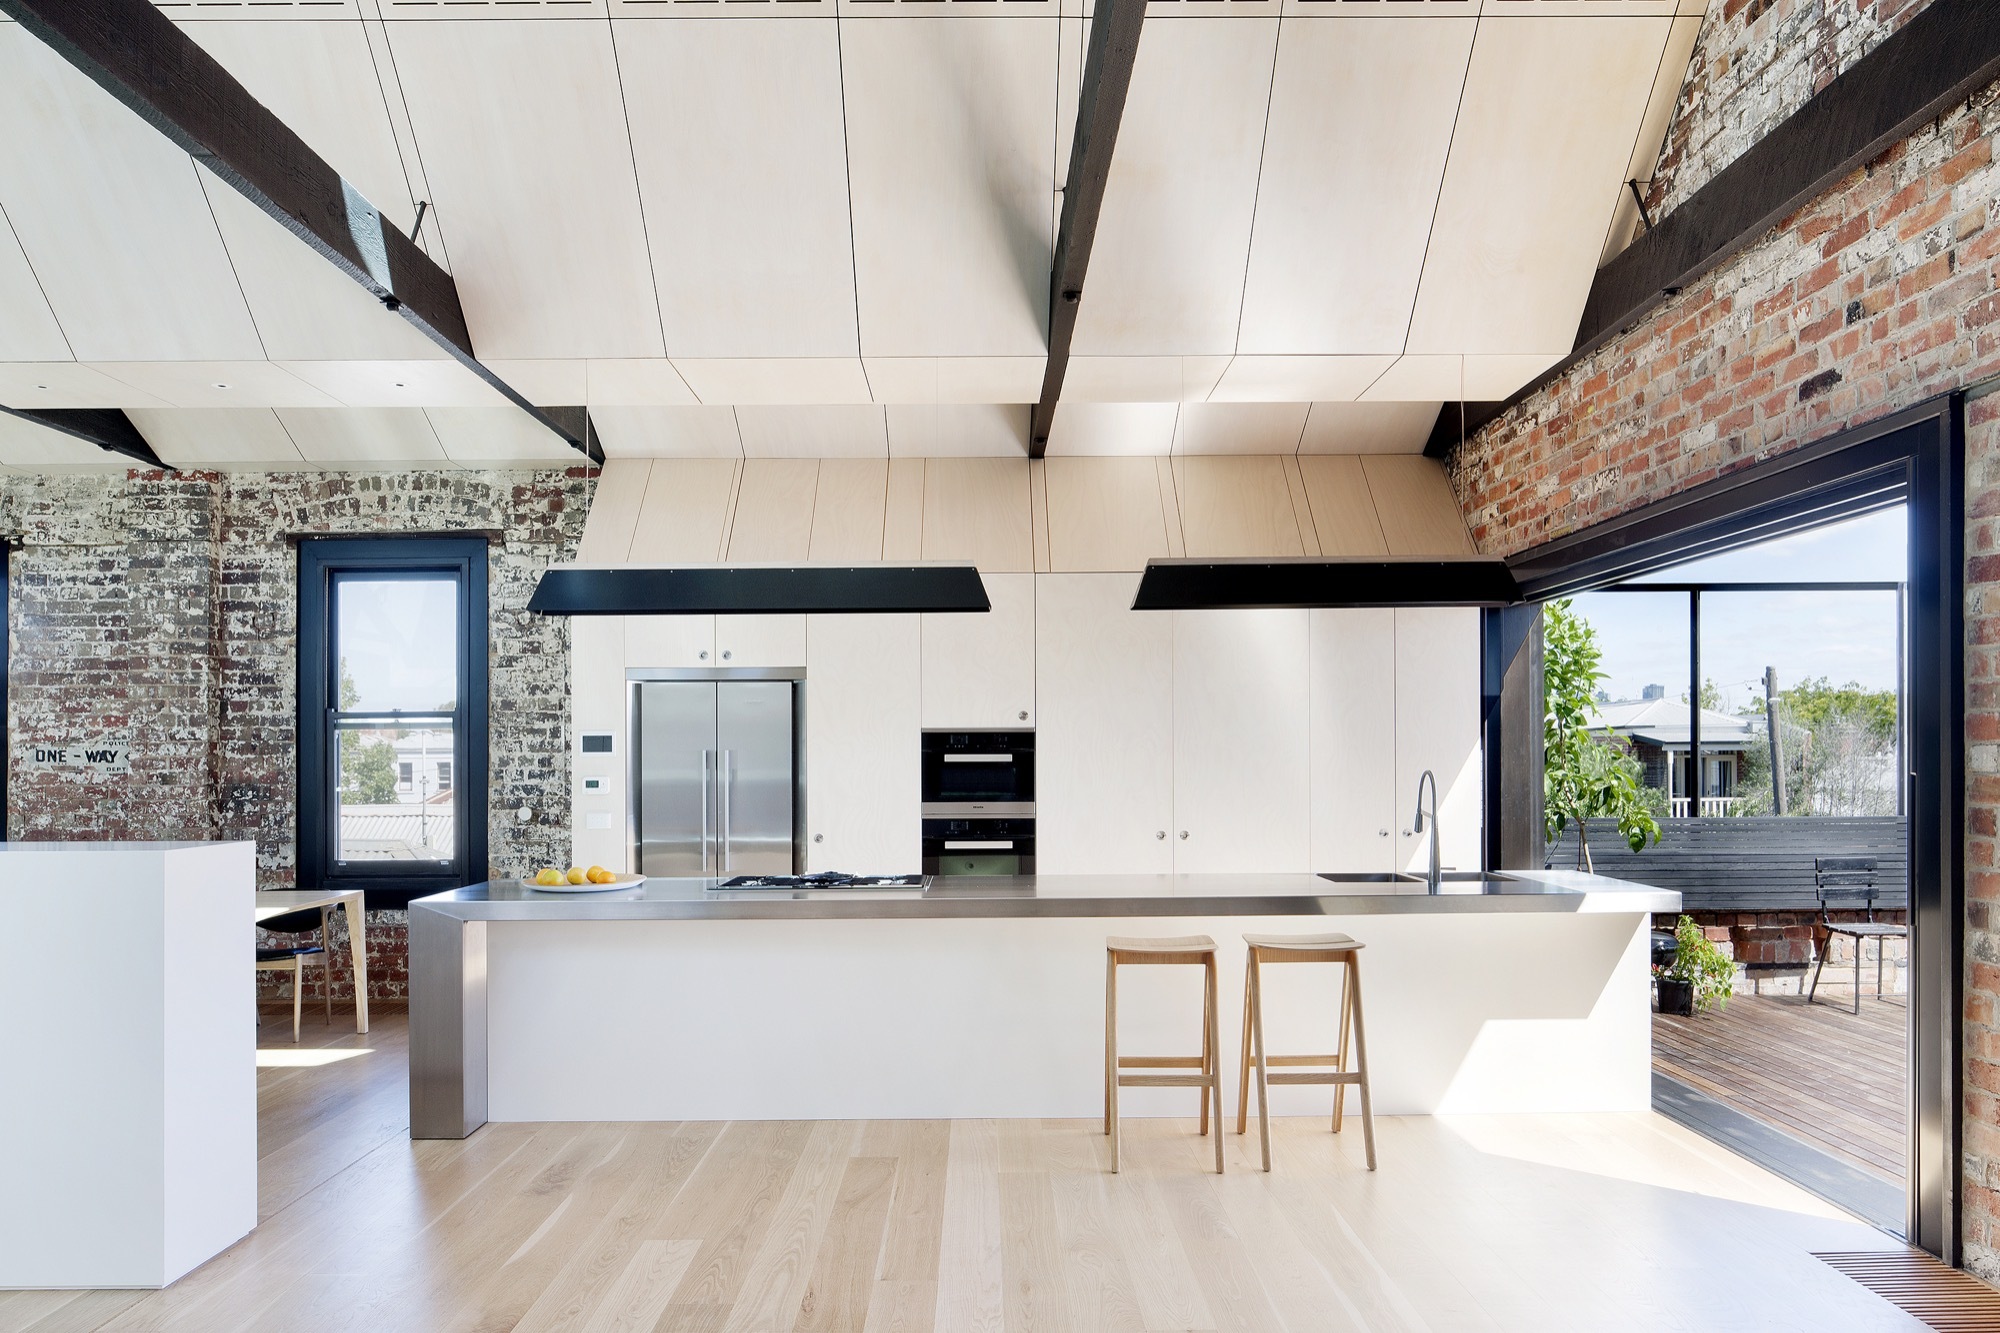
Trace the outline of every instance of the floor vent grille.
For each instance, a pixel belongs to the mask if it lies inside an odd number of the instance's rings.
[[[1948,1266],[1921,1250],[1816,1253],[1816,1257],[1940,1333],[1987,1333],[2000,1328],[2000,1293],[1975,1277]]]

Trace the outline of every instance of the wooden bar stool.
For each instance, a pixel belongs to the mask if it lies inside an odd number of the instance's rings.
[[[1344,1116],[1344,1092],[1349,1084],[1358,1087],[1368,1170],[1376,1170],[1358,954],[1363,945],[1343,933],[1300,936],[1244,934],[1249,953],[1246,964],[1242,1058],[1239,1087],[1237,1134],[1247,1131],[1248,1093],[1254,1054],[1260,1135],[1264,1170],[1271,1170],[1268,1087],[1272,1085],[1334,1085],[1333,1132],[1340,1133]],[[1265,963],[1332,963],[1342,965],[1341,1012],[1336,1051],[1333,1055],[1266,1055],[1261,1001],[1261,965]],[[1311,1072],[1269,1073],[1269,1067],[1332,1066]],[[1348,1071],[1350,1046],[1356,1068]]]
[[[1111,1139],[1111,1171],[1119,1171],[1118,1087],[1123,1086],[1201,1088],[1200,1133],[1209,1134],[1211,1098],[1215,1115],[1215,1164],[1218,1175],[1224,1171],[1220,1122],[1219,1019],[1216,942],[1206,935],[1168,938],[1107,938],[1105,1096],[1105,1132]],[[1119,1056],[1117,1048],[1116,969],[1121,965],[1201,965],[1205,970],[1202,1049],[1199,1056]],[[1132,1068],[1195,1069],[1196,1073],[1166,1074],[1127,1074],[1120,1071]]]

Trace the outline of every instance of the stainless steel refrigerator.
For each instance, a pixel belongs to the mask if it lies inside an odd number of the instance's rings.
[[[802,868],[797,771],[796,682],[781,680],[676,680],[634,682],[632,688],[634,835],[638,871],[655,876],[717,876],[796,873]]]

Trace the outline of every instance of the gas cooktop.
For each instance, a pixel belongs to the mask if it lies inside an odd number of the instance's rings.
[[[858,875],[835,872],[823,872],[801,876],[765,875],[735,877],[717,885],[722,889],[757,889],[790,890],[923,888],[924,880],[922,875]]]

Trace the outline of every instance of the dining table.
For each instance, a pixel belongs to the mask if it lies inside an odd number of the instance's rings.
[[[353,968],[356,1033],[367,1033],[369,1029],[364,897],[363,890],[309,890],[263,890],[256,894],[255,920],[261,922],[296,911],[337,906],[345,910]]]

